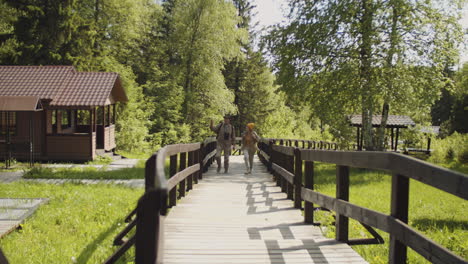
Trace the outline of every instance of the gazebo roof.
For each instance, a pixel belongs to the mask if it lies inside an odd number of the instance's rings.
[[[440,126],[423,126],[422,128],[421,126],[420,132],[428,134],[434,134],[438,135],[440,132]]]
[[[124,102],[128,101],[126,94],[121,84],[118,74],[109,72],[77,72],[73,66],[0,66],[0,97],[11,96],[37,96],[42,100],[46,100],[50,101],[50,106],[55,107],[83,107],[87,108],[91,107],[108,105],[117,101]]]
[[[406,128],[409,126],[414,126],[415,122],[408,116],[398,115],[389,115],[387,120],[387,124],[386,127],[389,128]],[[349,118],[350,123],[352,126],[361,127],[362,125],[362,115],[350,115]],[[381,123],[381,115],[373,115],[372,118],[372,126],[375,127],[379,127]]]

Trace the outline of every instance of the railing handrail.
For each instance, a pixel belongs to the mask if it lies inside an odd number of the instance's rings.
[[[121,245],[121,247],[111,256],[106,260],[105,264],[115,263],[131,246],[135,244],[135,263],[159,263],[162,259],[164,234],[161,228],[164,224],[164,217],[168,212],[168,208],[177,204],[177,198],[183,197],[187,191],[192,190],[192,185],[198,183],[202,178],[202,174],[213,161],[216,141],[213,137],[205,139],[202,143],[174,144],[164,146],[154,153],[151,156],[146,162],[145,171],[145,192],[140,198],[136,209],[131,212],[126,218],[126,222],[130,222],[121,233],[118,234],[114,240],[114,245]],[[124,242],[123,239],[136,226],[136,234]],[[169,169],[169,175],[166,175],[166,159],[170,156]]]
[[[300,149],[302,161],[313,161],[329,163],[333,163],[337,165],[353,167],[388,171],[394,173],[410,178],[457,196],[464,199],[468,199],[468,177],[461,173],[454,171],[408,156],[397,153],[390,152],[366,151],[336,151],[320,150]]]
[[[156,169],[154,177],[155,177],[154,184],[153,188],[157,190],[164,190],[168,191],[168,183],[165,170],[165,166],[166,158],[169,156],[175,155],[183,152],[187,152],[194,151],[200,149],[201,143],[190,143],[188,144],[175,144],[167,145],[158,150],[154,155],[156,155]]]
[[[354,244],[377,243],[382,243],[383,239],[370,227],[375,227],[390,234],[390,244],[389,263],[402,263],[406,261],[406,247],[410,247],[424,257],[434,262],[451,263],[465,263],[463,259],[420,233],[408,225],[409,183],[409,179],[413,179],[466,200],[468,199],[468,176],[415,158],[392,152],[372,152],[310,149],[293,146],[274,145],[274,143],[285,139],[263,139],[259,145],[259,156],[261,161],[266,164],[269,170],[275,176],[278,186],[288,194],[288,198],[294,200],[296,208],[301,208],[304,200],[304,222],[313,223],[314,203],[322,207],[336,212],[336,240]],[[387,171],[391,172],[392,182],[391,212],[389,215],[356,205],[349,202],[349,167],[363,168]],[[322,194],[314,190],[314,162],[322,162],[336,164],[337,169],[336,198]],[[374,239],[368,239],[348,240],[348,218],[352,218],[358,221],[374,235]],[[302,169],[305,161],[305,171]]]

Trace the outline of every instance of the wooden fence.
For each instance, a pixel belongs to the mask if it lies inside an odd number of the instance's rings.
[[[131,246],[135,245],[135,263],[160,263],[162,258],[162,249],[164,241],[163,234],[164,219],[167,214],[170,207],[177,205],[177,199],[185,196],[200,179],[202,179],[202,175],[213,162],[216,151],[216,142],[214,138],[210,138],[201,143],[168,145],[162,148],[147,160],[145,170],[145,192],[138,202],[137,208],[128,215],[126,219],[129,223],[121,233],[116,236],[114,244],[122,246],[111,256],[107,259],[105,263],[115,263]],[[136,234],[124,242],[124,237],[128,235],[133,228],[136,228]],[[169,171],[167,176],[166,159],[169,158]]]
[[[406,263],[408,246],[433,263],[466,263],[466,261],[423,235],[408,225],[409,179],[416,180],[464,199],[468,199],[468,177],[460,173],[436,166],[404,155],[388,152],[371,152],[334,150],[310,149],[315,144],[305,143],[299,148],[300,141],[287,141],[279,139],[263,139],[259,146],[259,157],[276,179],[277,183],[294,203],[296,208],[300,208],[304,200],[304,216],[305,222],[314,223],[314,204],[336,212],[336,240],[352,244],[375,243],[375,240],[382,240],[371,227],[377,228],[390,234],[389,263]],[[387,171],[392,174],[391,199],[391,211],[389,215],[356,205],[349,202],[349,183],[350,167]],[[314,190],[314,162],[322,162],[336,164],[336,198],[322,194]],[[348,236],[348,218],[355,219],[364,225],[376,238],[367,241],[363,240],[350,240]]]
[[[411,248],[433,263],[466,263],[466,261],[423,235],[408,225],[409,179],[416,180],[464,199],[468,199],[468,176],[452,171],[403,155],[387,152],[368,152],[340,150],[336,143],[283,139],[263,139],[259,144],[259,158],[274,176],[278,185],[286,193],[288,198],[294,200],[295,208],[301,208],[304,200],[304,221],[314,224],[314,204],[336,212],[336,240],[350,244],[381,243],[382,239],[371,227],[377,228],[390,234],[389,263],[406,263],[407,246]],[[114,254],[107,259],[104,263],[115,263],[131,246],[135,245],[135,263],[161,263],[162,257],[164,219],[170,207],[177,205],[177,199],[186,195],[199,180],[213,162],[216,151],[216,142],[214,138],[209,138],[202,143],[169,145],[162,148],[147,160],[145,171],[145,192],[139,200],[137,208],[128,215],[126,221],[130,223],[116,237],[113,243],[120,246]],[[389,215],[356,205],[349,202],[350,167],[388,171],[392,174],[391,199],[391,211]],[[336,197],[331,197],[314,191],[314,162],[323,162],[336,164]],[[348,236],[348,218],[358,220],[376,238],[364,240],[351,240]],[[137,232],[128,239],[124,239],[135,227]],[[0,250],[0,262],[8,263]],[[169,167],[166,168],[166,159],[169,158]]]

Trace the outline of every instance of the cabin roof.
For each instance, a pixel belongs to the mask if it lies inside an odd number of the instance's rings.
[[[406,128],[409,126],[414,126],[415,122],[408,116],[400,115],[389,115],[387,121],[387,128]],[[350,115],[349,120],[352,126],[356,126],[361,127],[362,125],[362,115]],[[372,127],[376,127],[380,126],[381,122],[381,115],[373,115],[372,118]]]
[[[49,100],[51,106],[60,107],[91,107],[108,105],[118,101],[123,102],[128,101],[126,94],[121,84],[118,73],[104,72],[77,72],[73,66],[0,66],[0,97],[5,96],[37,96],[43,100]]]
[[[0,111],[36,111],[42,111],[42,107],[39,96],[0,96]]]

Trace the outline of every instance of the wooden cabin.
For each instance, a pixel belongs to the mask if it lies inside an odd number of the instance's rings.
[[[115,137],[116,103],[121,102],[128,102],[127,96],[117,73],[105,72],[79,72],[72,66],[0,66],[0,155],[0,159],[6,157],[10,151],[13,158],[20,160],[28,159],[32,154],[35,160],[86,161],[95,159],[97,152],[112,151],[116,148]],[[31,102],[35,98],[39,98],[36,107]],[[23,103],[29,99],[29,105]]]

